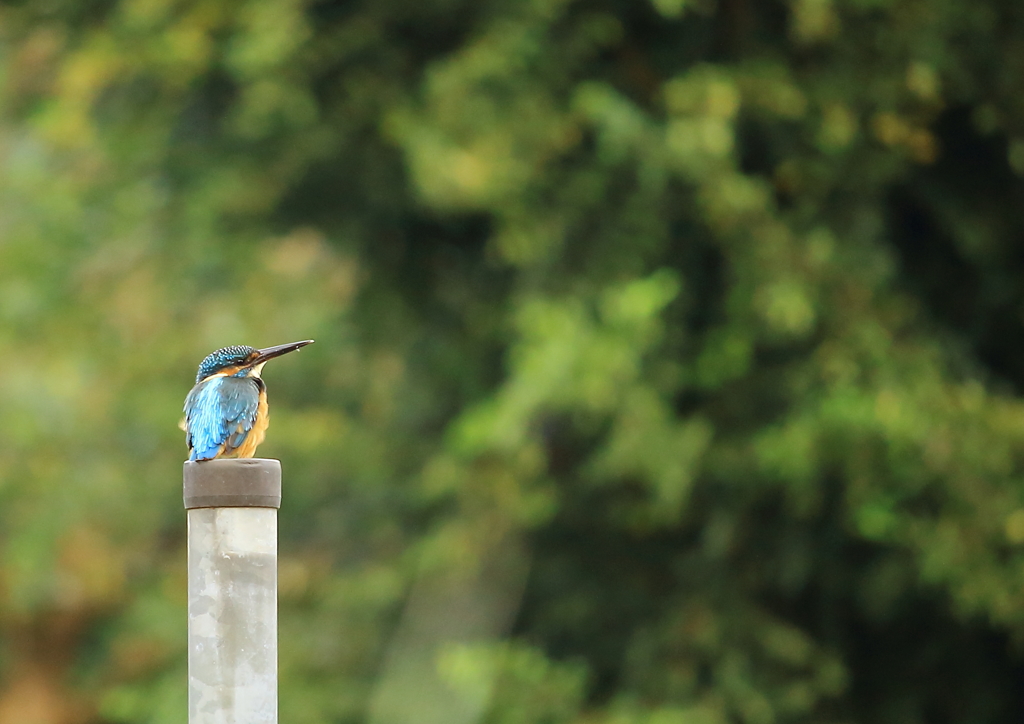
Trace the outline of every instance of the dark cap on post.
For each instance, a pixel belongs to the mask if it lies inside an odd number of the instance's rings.
[[[277,459],[242,458],[238,459],[221,459],[198,462],[188,461],[184,462],[183,481],[184,505],[186,509],[217,507],[257,507],[280,508],[281,498],[281,464]]]

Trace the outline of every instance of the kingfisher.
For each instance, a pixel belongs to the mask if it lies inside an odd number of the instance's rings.
[[[207,356],[199,365],[195,385],[186,397],[182,424],[190,452],[189,461],[202,461],[220,458],[252,458],[257,447],[264,439],[269,420],[266,386],[260,375],[267,361],[310,344],[314,340],[305,340],[261,349],[243,345],[228,346],[217,350]]]

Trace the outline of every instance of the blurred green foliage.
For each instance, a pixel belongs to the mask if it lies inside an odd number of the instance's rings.
[[[198,360],[215,347],[315,338],[318,344],[267,368],[274,420],[262,454],[284,460],[286,492],[281,517],[281,720],[290,723],[664,724],[1020,721],[1024,667],[1024,253],[1024,95],[1024,6],[1013,0],[253,0],[48,0],[0,3],[0,724],[167,723],[185,720],[185,557],[178,471],[186,450],[176,424]]]

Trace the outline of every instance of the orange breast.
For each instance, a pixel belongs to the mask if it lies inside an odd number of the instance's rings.
[[[257,414],[252,428],[242,444],[232,453],[230,457],[249,458],[254,457],[257,447],[264,441],[269,422],[269,409],[265,390],[261,388],[259,398]]]

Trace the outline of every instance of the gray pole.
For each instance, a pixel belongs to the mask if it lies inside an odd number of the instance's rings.
[[[188,519],[188,628],[189,724],[276,724],[278,720],[277,691],[277,513],[281,498],[281,462],[268,459],[227,459],[184,463],[184,501]]]

